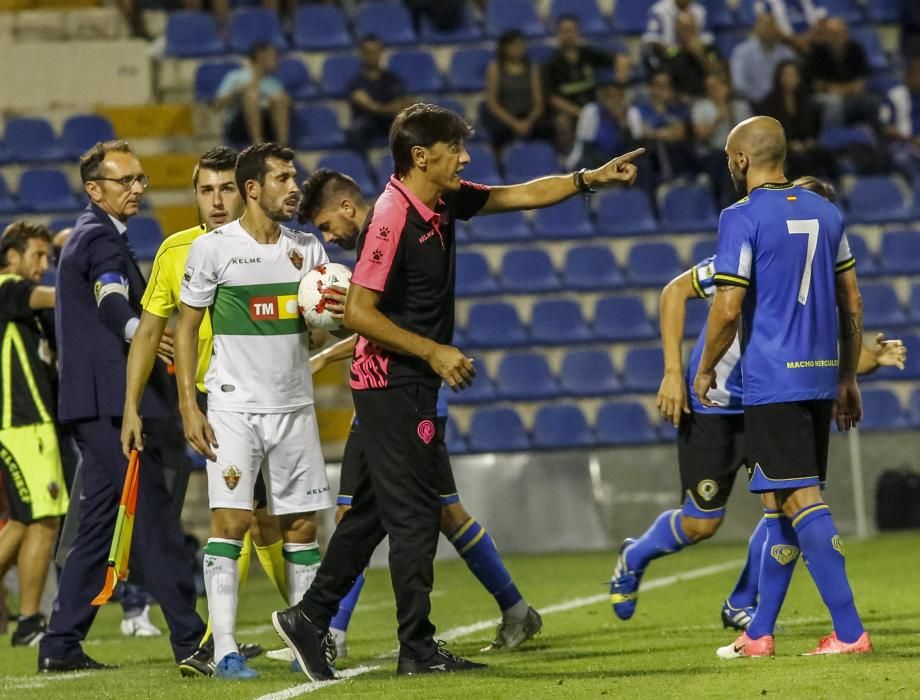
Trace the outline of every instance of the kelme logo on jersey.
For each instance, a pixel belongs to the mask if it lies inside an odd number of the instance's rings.
[[[268,296],[262,297],[251,297],[249,301],[250,317],[253,321],[296,319],[299,315],[296,294],[272,297]]]

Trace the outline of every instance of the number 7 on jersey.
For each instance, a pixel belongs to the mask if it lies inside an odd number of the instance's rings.
[[[806,220],[786,220],[788,234],[808,234],[806,260],[800,284],[798,295],[798,301],[802,306],[806,305],[811,284],[813,263],[816,250],[819,232],[819,219],[810,219]]]

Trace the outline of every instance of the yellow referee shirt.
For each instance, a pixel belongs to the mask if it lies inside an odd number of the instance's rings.
[[[175,233],[164,240],[155,257],[151,271],[149,282],[141,302],[144,310],[162,318],[169,318],[178,308],[180,298],[182,278],[185,273],[186,261],[190,247],[194,240],[207,232],[203,224],[195,227]],[[213,343],[213,335],[209,314],[205,314],[199,330],[198,347],[198,362],[196,376],[196,383],[199,390],[205,392],[204,378],[209,366]]]

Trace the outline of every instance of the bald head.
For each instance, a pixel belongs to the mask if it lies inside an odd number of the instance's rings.
[[[762,183],[752,184],[748,180],[765,176],[769,178],[782,173],[786,155],[786,139],[784,129],[778,121],[770,117],[758,116],[745,120],[734,127],[727,138],[726,147],[729,169],[739,191],[746,192]]]

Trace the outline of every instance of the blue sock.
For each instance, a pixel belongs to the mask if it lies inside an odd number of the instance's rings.
[[[356,579],[352,587],[345,597],[341,599],[337,613],[331,620],[329,624],[330,628],[343,631],[347,631],[353,611],[356,606],[365,582],[365,576],[363,572]]]
[[[795,532],[789,520],[778,511],[764,509],[765,541],[763,545],[758,586],[759,594],[758,608],[746,633],[750,639],[758,639],[763,636],[773,634],[777,619],[788,589],[799,553],[798,543]]]
[[[631,545],[627,551],[626,557],[628,569],[632,571],[643,571],[650,561],[665,555],[675,553],[692,543],[683,531],[681,510],[675,509],[662,512],[644,534]]]
[[[469,569],[496,600],[502,613],[507,611],[523,599],[504,563],[491,537],[481,525],[471,517],[448,539],[466,563]]]
[[[793,518],[793,523],[808,570],[832,618],[834,629],[840,641],[850,643],[857,641],[863,633],[864,629],[855,605],[851,588],[846,574],[844,550],[829,508],[825,503],[818,503],[802,509]]]
[[[739,609],[756,605],[762,553],[767,531],[766,518],[761,518],[750,537],[746,561],[733,590],[728,597],[727,602],[733,609]]]

